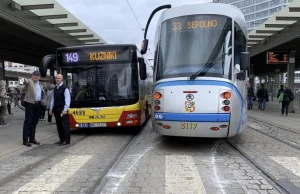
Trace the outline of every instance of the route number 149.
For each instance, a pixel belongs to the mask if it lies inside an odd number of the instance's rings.
[[[78,62],[79,61],[79,57],[77,53],[66,53],[65,55],[67,63],[68,62]]]

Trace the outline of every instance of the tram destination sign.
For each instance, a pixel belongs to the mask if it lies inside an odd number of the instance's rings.
[[[202,30],[223,29],[226,27],[228,27],[227,22],[229,23],[230,20],[227,17],[215,15],[193,15],[189,16],[184,16],[168,20],[167,21],[166,23],[168,32],[172,31],[174,32],[189,31]]]
[[[58,62],[59,62],[61,66],[62,64],[67,65],[83,64],[90,63],[113,62],[124,61],[130,61],[131,59],[131,55],[130,48],[128,47],[120,47],[116,48],[112,47],[76,47],[74,48],[65,48],[67,49],[62,48],[57,50],[57,54]]]
[[[288,52],[286,51],[271,51],[267,52],[267,64],[288,64]]]

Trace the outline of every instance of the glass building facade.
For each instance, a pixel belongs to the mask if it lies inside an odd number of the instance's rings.
[[[248,32],[252,31],[255,28],[264,22],[275,13],[281,10],[282,9],[291,2],[294,0],[213,0],[213,2],[218,3],[232,4],[233,5],[239,8],[244,13],[246,21],[247,21],[247,28]]]

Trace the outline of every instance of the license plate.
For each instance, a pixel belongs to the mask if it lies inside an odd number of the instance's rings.
[[[186,122],[184,123],[180,123],[181,127],[181,129],[188,130],[195,130],[197,127],[197,123],[194,123]]]
[[[106,127],[107,126],[106,123],[92,123],[91,122],[90,127]]]

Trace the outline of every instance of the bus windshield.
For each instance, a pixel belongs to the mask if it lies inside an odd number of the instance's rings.
[[[204,76],[225,78],[230,79],[231,77],[231,54],[232,20],[226,16],[212,15],[192,15],[190,16],[184,16],[171,19],[162,23],[161,29],[161,33],[158,51],[158,58],[156,80],[161,79],[179,77],[189,77],[200,70],[202,72],[197,76]]]
[[[124,63],[98,64],[80,66],[72,67],[62,67],[63,74],[68,76],[68,87],[70,88],[71,96],[71,108],[78,107],[102,107],[113,106],[126,105],[134,103],[138,100],[137,78],[138,78],[135,66],[137,66],[130,62]]]

